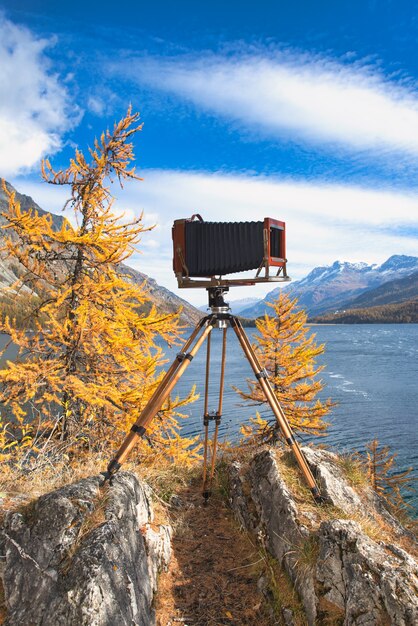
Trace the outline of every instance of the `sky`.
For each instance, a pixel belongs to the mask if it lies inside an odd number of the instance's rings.
[[[101,132],[123,116],[129,105],[140,112],[144,127],[135,140],[136,170],[143,180],[126,185],[123,191],[113,188],[116,197],[115,210],[129,216],[144,214],[144,224],[156,227],[145,234],[129,264],[196,305],[205,304],[204,290],[178,290],[172,268],[171,227],[174,219],[189,217],[198,211],[207,221],[260,220],[266,216],[286,221],[288,272],[293,279],[303,278],[314,267],[340,261],[382,263],[392,254],[418,255],[418,4],[411,1],[278,1],[146,2],[74,1],[70,4],[47,0],[0,0],[0,174],[45,209],[60,213],[69,190],[44,184],[40,176],[40,160],[47,156],[55,167],[66,167],[76,147],[85,150]],[[249,288],[234,288],[229,298],[262,297],[275,285],[259,285]]]

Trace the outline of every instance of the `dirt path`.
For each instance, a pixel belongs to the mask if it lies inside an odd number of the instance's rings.
[[[170,513],[175,531],[173,539],[173,554],[169,571],[161,575],[156,606],[157,614],[157,626],[218,626],[226,624],[237,626],[272,626],[275,622],[257,585],[264,568],[263,555],[252,543],[245,533],[240,532],[230,510],[219,495],[213,494],[207,506],[203,506],[203,499],[198,485],[194,485],[179,494],[181,505]]]

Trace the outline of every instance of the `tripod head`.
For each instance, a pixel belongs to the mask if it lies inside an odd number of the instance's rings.
[[[217,318],[217,328],[227,328],[227,317],[230,310],[229,304],[224,300],[224,295],[229,292],[229,287],[220,286],[218,287],[211,287],[207,288],[208,296],[208,305],[212,312]]]

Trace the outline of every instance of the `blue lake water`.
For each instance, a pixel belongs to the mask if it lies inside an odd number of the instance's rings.
[[[327,438],[321,438],[321,442],[343,451],[364,449],[364,444],[377,437],[381,445],[390,445],[392,452],[397,452],[397,468],[401,470],[411,466],[418,478],[418,324],[405,325],[346,325],[312,326],[310,330],[316,334],[317,343],[325,343],[325,352],[317,361],[325,367],[320,376],[325,384],[322,399],[330,397],[339,403],[326,418],[330,425]],[[232,330],[228,329],[227,361],[222,425],[220,431],[223,438],[232,441],[238,437],[240,425],[255,414],[255,408],[244,404],[233,389],[234,384],[244,390],[247,378],[252,378],[252,371]],[[184,434],[196,434],[202,431],[204,378],[206,350],[203,346],[176,387],[179,394],[185,394],[194,383],[202,395],[199,401],[183,409],[190,416],[184,423]],[[211,363],[212,367],[210,410],[216,410],[219,379],[219,368],[222,339],[222,332],[216,328],[212,333]],[[256,408],[265,417],[272,415],[265,406]],[[418,497],[410,499],[418,511]],[[245,329],[250,338],[254,335],[255,329]]]
[[[411,466],[418,478],[418,324],[404,325],[348,325],[312,326],[310,330],[316,334],[317,342],[326,344],[325,352],[317,361],[325,367],[320,377],[326,385],[321,398],[330,397],[339,403],[326,418],[330,423],[328,436],[319,440],[342,451],[363,450],[365,444],[376,437],[382,445],[389,445],[392,451],[397,453],[397,467],[401,470]],[[224,440],[234,441],[240,436],[239,427],[255,414],[255,408],[245,405],[233,389],[234,384],[244,390],[247,378],[253,378],[253,373],[240,347],[232,329],[228,329],[227,358],[223,412],[220,434]],[[176,386],[176,392],[183,397],[195,383],[201,395],[200,400],[182,409],[189,416],[183,423],[183,433],[188,435],[202,433],[203,399],[206,349],[204,345]],[[209,410],[217,410],[222,332],[215,328],[212,334],[210,397]],[[256,407],[263,417],[272,416],[268,407]],[[172,360],[179,348],[167,352],[167,357]],[[256,329],[250,328],[245,330],[252,339]],[[411,499],[418,513],[418,496]],[[13,359],[15,351],[12,346],[7,357]],[[0,344],[4,345],[6,338],[0,335]]]

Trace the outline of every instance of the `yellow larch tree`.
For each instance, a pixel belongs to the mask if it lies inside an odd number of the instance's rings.
[[[378,440],[375,439],[366,445],[366,457],[365,464],[369,480],[374,491],[385,500],[391,510],[401,518],[405,517],[405,521],[409,521],[407,514],[410,507],[404,497],[404,493],[408,491],[414,492],[415,490],[412,485],[414,479],[411,475],[413,467],[402,471],[396,471],[396,453],[391,454],[390,446],[380,446]]]
[[[279,401],[294,432],[308,433],[314,435],[324,435],[327,427],[324,418],[333,406],[331,400],[322,401],[315,398],[323,388],[323,382],[317,377],[324,367],[316,365],[315,358],[324,352],[324,345],[315,343],[315,335],[308,332],[306,312],[298,308],[297,301],[282,292],[276,300],[270,304],[272,313],[256,320],[257,333],[255,337],[254,349],[262,365],[266,370],[275,394]],[[257,417],[253,418],[250,426],[244,426],[242,430],[244,436],[253,440],[272,442],[280,438],[281,434],[274,417],[270,420],[266,420],[257,413]],[[240,396],[254,405],[266,404],[265,396],[256,381],[248,380],[248,392],[238,390]]]
[[[121,264],[129,258],[145,229],[141,217],[128,222],[114,212],[109,184],[117,180],[121,186],[125,179],[139,179],[132,164],[133,158],[132,138],[141,128],[138,115],[129,109],[127,115],[95,141],[87,159],[78,149],[67,170],[55,171],[47,159],[42,165],[42,177],[48,183],[68,187],[71,196],[66,208],[72,208],[74,220],[63,220],[61,227],[54,227],[51,214],[40,215],[34,210],[23,213],[14,193],[3,184],[9,199],[9,209],[4,215],[10,235],[6,241],[6,251],[22,268],[20,280],[11,289],[19,295],[25,285],[35,294],[30,315],[30,332],[19,327],[13,319],[6,318],[0,328],[19,349],[18,357],[0,371],[0,402],[13,412],[12,424],[27,436],[29,424],[40,442],[43,437],[91,446],[102,443],[118,445],[125,432],[147,402],[162,377],[163,352],[156,340],[175,341],[179,333],[178,315],[158,313],[154,306],[148,313],[141,313],[141,306],[148,301],[146,284],[137,285],[124,276]],[[177,417],[182,406],[193,399],[194,391],[185,399],[169,399],[148,431],[154,457],[162,451],[186,463],[196,452],[195,440],[180,437]],[[142,453],[148,443],[142,441]]]

